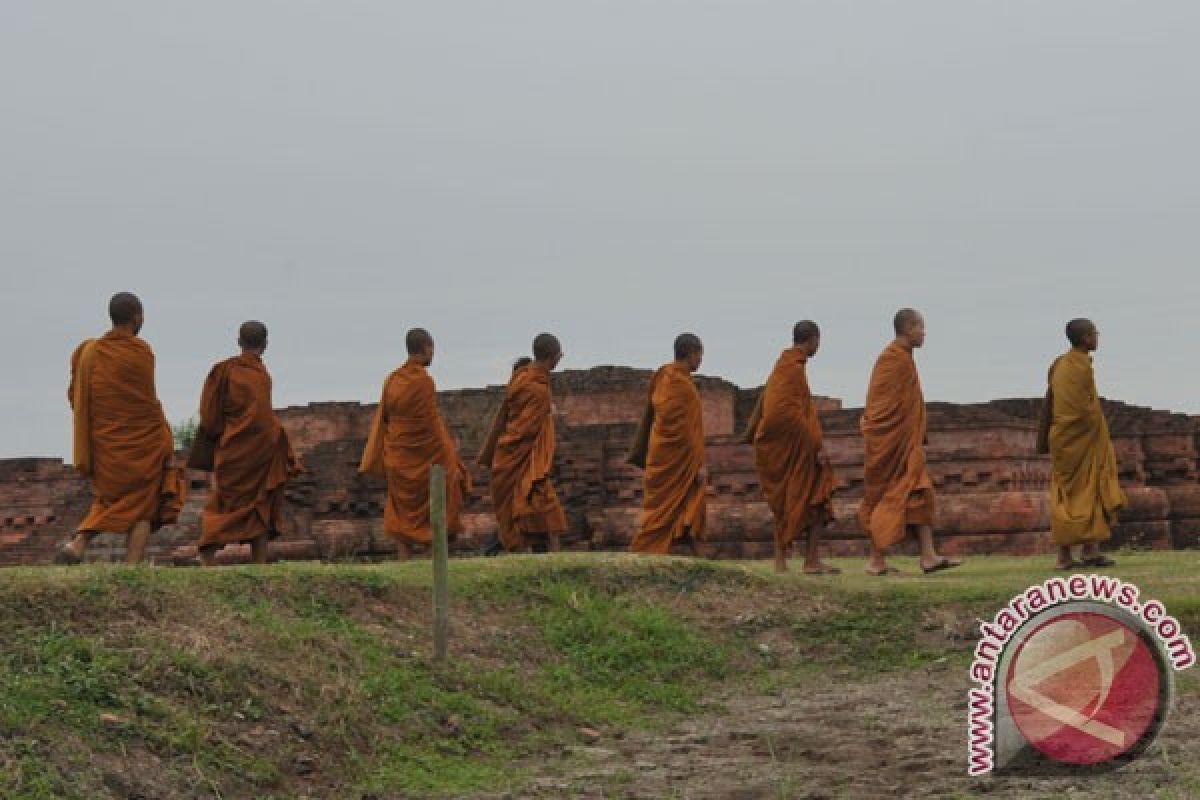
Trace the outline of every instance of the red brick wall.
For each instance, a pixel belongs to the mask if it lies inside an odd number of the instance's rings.
[[[1049,460],[1033,453],[1039,400],[1017,399],[974,405],[930,404],[929,469],[938,491],[938,529],[951,553],[1041,553],[1050,550],[1047,496]],[[625,549],[637,525],[642,494],[641,473],[623,462],[642,408],[651,371],[605,367],[555,374],[554,387],[560,422],[555,478],[572,526],[565,544],[574,549]],[[320,403],[278,412],[309,472],[288,488],[286,534],[274,547],[285,558],[375,557],[395,551],[380,529],[385,488],[381,480],[358,475],[357,467],[375,406],[355,403]],[[1114,542],[1156,548],[1200,546],[1200,486],[1198,482],[1197,419],[1110,402],[1107,409],[1130,506],[1115,531]],[[761,495],[750,448],[736,440],[758,394],[713,377],[698,377],[708,434],[710,551],[727,557],[764,557],[770,554],[772,521]],[[87,485],[68,467],[53,459],[0,460],[0,564],[46,563],[73,529],[89,504]],[[457,552],[470,552],[495,530],[486,471],[473,466],[474,456],[501,397],[502,387],[442,392],[438,401],[476,480],[471,503],[464,515],[465,532],[453,545]],[[838,487],[830,549],[843,554],[864,554],[866,545],[855,516],[862,489],[862,443],[858,431],[859,411],[822,397],[826,446],[835,467]],[[151,556],[162,563],[191,559],[209,476],[191,474],[191,494],[181,522],[154,535]],[[96,558],[121,558],[122,540],[111,536],[97,542]],[[223,560],[246,558],[244,549],[227,548]]]

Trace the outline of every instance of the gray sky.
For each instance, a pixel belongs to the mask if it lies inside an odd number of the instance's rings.
[[[232,353],[236,324],[254,316],[269,324],[276,404],[376,399],[383,376],[401,361],[405,328],[424,324],[439,341],[435,378],[443,389],[499,382],[539,329],[560,333],[571,368],[613,363],[651,367],[667,359],[674,334],[692,328],[706,341],[705,371],[748,386],[762,381],[797,318],[814,317],[824,326],[824,349],[809,374],[815,390],[858,404],[896,307],[913,304],[927,312],[930,338],[919,359],[929,399],[964,401],[1039,394],[1067,317],[1091,314],[1103,330],[1098,376],[1103,393],[1137,403],[1200,413],[1193,343],[1198,337],[1200,3],[1089,0],[829,2],[516,0],[399,2],[0,0],[0,247],[4,381],[0,385],[0,456],[68,455],[67,360],[78,340],[104,331],[106,298],[115,290],[133,289],[148,305],[144,335],[157,351],[159,391],[173,422],[193,414],[207,366]]]

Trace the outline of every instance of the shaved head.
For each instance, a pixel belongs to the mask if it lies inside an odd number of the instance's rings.
[[[528,356],[523,356],[516,359],[513,364],[512,369],[514,373],[525,367],[530,365],[534,360]]]
[[[426,330],[422,328],[414,328],[407,332],[405,340],[407,353],[411,356],[421,355],[426,347],[432,347],[434,343],[431,334]]]
[[[922,321],[922,316],[919,311],[911,308],[905,308],[898,311],[894,318],[894,332],[898,335],[905,335],[913,326]]]
[[[1093,322],[1085,318],[1078,318],[1072,320],[1067,323],[1065,331],[1067,339],[1073,347],[1080,347],[1084,345],[1089,337],[1097,329]]]
[[[541,333],[534,338],[532,345],[532,351],[534,358],[540,361],[549,361],[561,353],[561,345],[558,339],[553,335],[549,333]]]
[[[682,333],[674,340],[674,355],[677,360],[683,360],[703,350],[703,346],[699,337],[691,333]]]
[[[239,345],[245,349],[260,350],[265,348],[267,343],[267,328],[262,322],[255,320],[243,322],[239,329]]]
[[[109,315],[113,325],[118,326],[133,325],[137,320],[138,316],[142,314],[143,310],[141,302],[137,296],[128,292],[121,292],[112,296],[109,305]]]
[[[796,323],[793,329],[793,343],[799,345],[810,341],[820,335],[820,331],[818,325],[814,322],[810,320],[804,320]]]

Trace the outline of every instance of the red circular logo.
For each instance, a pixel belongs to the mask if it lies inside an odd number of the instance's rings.
[[[1098,764],[1120,757],[1138,745],[1159,716],[1162,700],[1160,666],[1149,646],[1139,633],[1113,616],[1087,611],[1062,613],[1037,627],[1020,645],[1009,665],[1005,686],[1011,717],[1026,741],[1049,758],[1069,764]]]

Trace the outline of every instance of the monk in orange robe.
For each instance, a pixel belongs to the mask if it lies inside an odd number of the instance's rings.
[[[1094,324],[1085,318],[1069,322],[1066,331],[1072,349],[1055,361],[1049,372],[1049,386],[1043,410],[1043,423],[1039,438],[1039,450],[1050,454],[1052,464],[1050,494],[1052,539],[1059,548],[1056,569],[1065,571],[1081,567],[1112,567],[1116,562],[1100,553],[1099,544],[1111,538],[1111,526],[1128,500],[1118,481],[1118,464],[1100,399],[1096,388],[1091,353],[1098,348],[1099,333]],[[1081,545],[1081,560],[1075,560],[1071,550]]]
[[[427,331],[418,328],[409,331],[406,337],[408,360],[387,378],[360,466],[360,472],[386,477],[388,490],[384,516],[384,533],[396,540],[399,559],[409,558],[412,545],[428,545],[432,540],[430,511],[430,469],[435,463],[445,468],[447,529],[450,536],[463,532],[460,513],[470,489],[470,476],[458,456],[455,444],[438,410],[435,383],[427,372],[434,359],[434,341]]]
[[[912,351],[924,345],[925,324],[920,312],[903,308],[894,318],[895,338],[879,356],[871,376],[866,405],[860,425],[864,440],[864,497],[859,510],[859,522],[872,541],[867,574],[886,575],[899,572],[886,564],[886,549],[900,543],[910,531],[915,531],[920,545],[920,566],[927,573],[958,566],[962,563],[937,554],[933,539],[934,488],[926,467],[926,407]]]
[[[142,562],[151,532],[177,520],[185,495],[182,470],[174,466],[174,438],[156,393],[154,353],[138,335],[145,321],[141,300],[129,293],[119,293],[110,300],[109,312],[113,328],[101,338],[84,341],[71,357],[71,382],[67,393],[74,420],[74,466],[91,481],[93,501],[73,540],[58,552],[59,563],[80,563],[90,542],[98,532],[128,535],[126,558],[129,563]]]
[[[481,452],[480,462],[491,468],[491,491],[497,519],[500,540],[507,551],[530,551],[533,538],[544,538],[551,553],[559,551],[560,537],[567,527],[567,521],[550,477],[553,468],[556,439],[549,375],[561,361],[562,353],[559,341],[552,334],[542,333],[533,340],[533,362],[514,372],[493,427],[499,432],[491,453]]]
[[[754,447],[756,467],[763,491],[776,522],[774,533],[775,567],[777,572],[787,572],[787,551],[802,532],[808,532],[803,572],[816,575],[838,574],[841,570],[821,562],[818,549],[820,534],[833,517],[830,502],[834,487],[833,470],[823,450],[823,433],[806,374],[806,364],[819,350],[821,333],[815,322],[805,320],[796,324],[793,330],[793,346],[781,354],[761,394],[745,437]]]
[[[495,414],[489,427],[489,431],[477,457],[476,463],[483,467],[490,469],[500,435],[503,433],[503,426],[507,413],[507,403],[506,398],[501,401],[501,406]],[[497,530],[489,535],[481,547],[480,554],[487,557],[496,556],[505,551]],[[533,363],[533,359],[529,356],[523,356],[514,360],[509,380],[510,384],[520,370]]]
[[[272,379],[261,358],[267,346],[267,328],[259,321],[248,321],[241,326],[238,341],[242,354],[218,363],[211,369],[202,391],[197,439],[206,438],[213,451],[213,463],[204,467],[214,471],[214,485],[201,520],[201,535],[197,548],[203,565],[215,566],[217,550],[228,544],[250,543],[254,563],[267,563],[267,541],[281,534],[284,485],[301,471],[287,434],[276,417],[272,403]]]
[[[644,469],[643,520],[630,546],[634,553],[668,554],[675,541],[688,542],[694,554],[705,529],[707,471],[705,465],[705,449],[702,402],[692,376],[702,363],[703,347],[699,337],[685,332],[674,341],[675,360],[658,369],[650,383],[647,404],[628,462]]]

